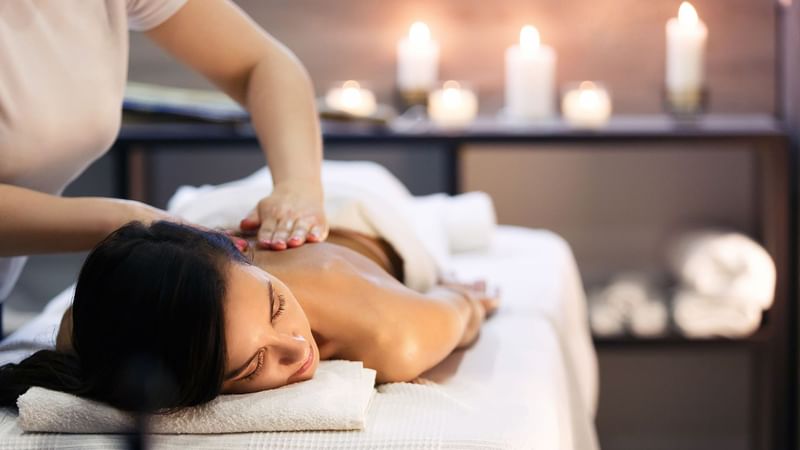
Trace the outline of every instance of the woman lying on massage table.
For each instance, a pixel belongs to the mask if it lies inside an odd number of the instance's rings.
[[[14,406],[17,397],[35,385],[96,399],[123,409],[133,409],[137,400],[119,387],[132,359],[143,354],[172,378],[170,394],[159,397],[154,408],[167,410],[204,403],[223,393],[246,393],[270,389],[312,378],[321,359],[358,360],[377,371],[377,382],[410,381],[445,358],[450,353],[475,341],[485,317],[497,308],[497,297],[486,293],[481,283],[467,284],[446,283],[422,295],[402,285],[402,262],[388,243],[344,230],[332,230],[327,242],[304,246],[284,252],[253,251],[246,257],[224,235],[168,222],[157,222],[149,226],[134,222],[115,231],[91,252],[80,271],[72,307],[66,311],[57,338],[56,350],[41,350],[20,363],[0,367],[0,405]]]

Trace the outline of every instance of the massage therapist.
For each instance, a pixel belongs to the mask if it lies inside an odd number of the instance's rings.
[[[259,247],[280,250],[326,239],[328,229],[323,208],[320,175],[322,144],[311,84],[305,69],[290,51],[270,36],[229,0],[27,0],[0,2],[0,301],[10,293],[28,254],[87,250],[116,228],[132,220],[151,221],[170,217],[165,212],[138,202],[105,198],[61,198],[63,189],[111,146],[119,130],[128,62],[128,29],[142,31],[166,51],[199,72],[248,110],[273,175],[274,188],[241,223],[242,230],[257,231]]]

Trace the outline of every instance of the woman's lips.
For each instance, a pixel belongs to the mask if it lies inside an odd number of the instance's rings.
[[[306,360],[300,368],[295,372],[293,376],[297,377],[301,376],[310,369],[313,364],[314,358],[313,359],[314,354],[313,349],[310,345],[309,350],[308,356]]]

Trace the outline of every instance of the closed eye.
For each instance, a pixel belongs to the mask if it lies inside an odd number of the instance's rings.
[[[273,314],[272,318],[273,320],[280,316],[284,311],[285,309],[285,298],[282,294],[278,293],[277,295],[279,302],[279,307],[277,311]]]

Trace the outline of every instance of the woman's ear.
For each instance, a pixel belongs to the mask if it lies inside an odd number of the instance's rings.
[[[72,332],[73,328],[72,313],[72,306],[70,305],[66,310],[61,321],[56,340],[56,351],[64,353],[74,353],[74,349],[72,343]]]

